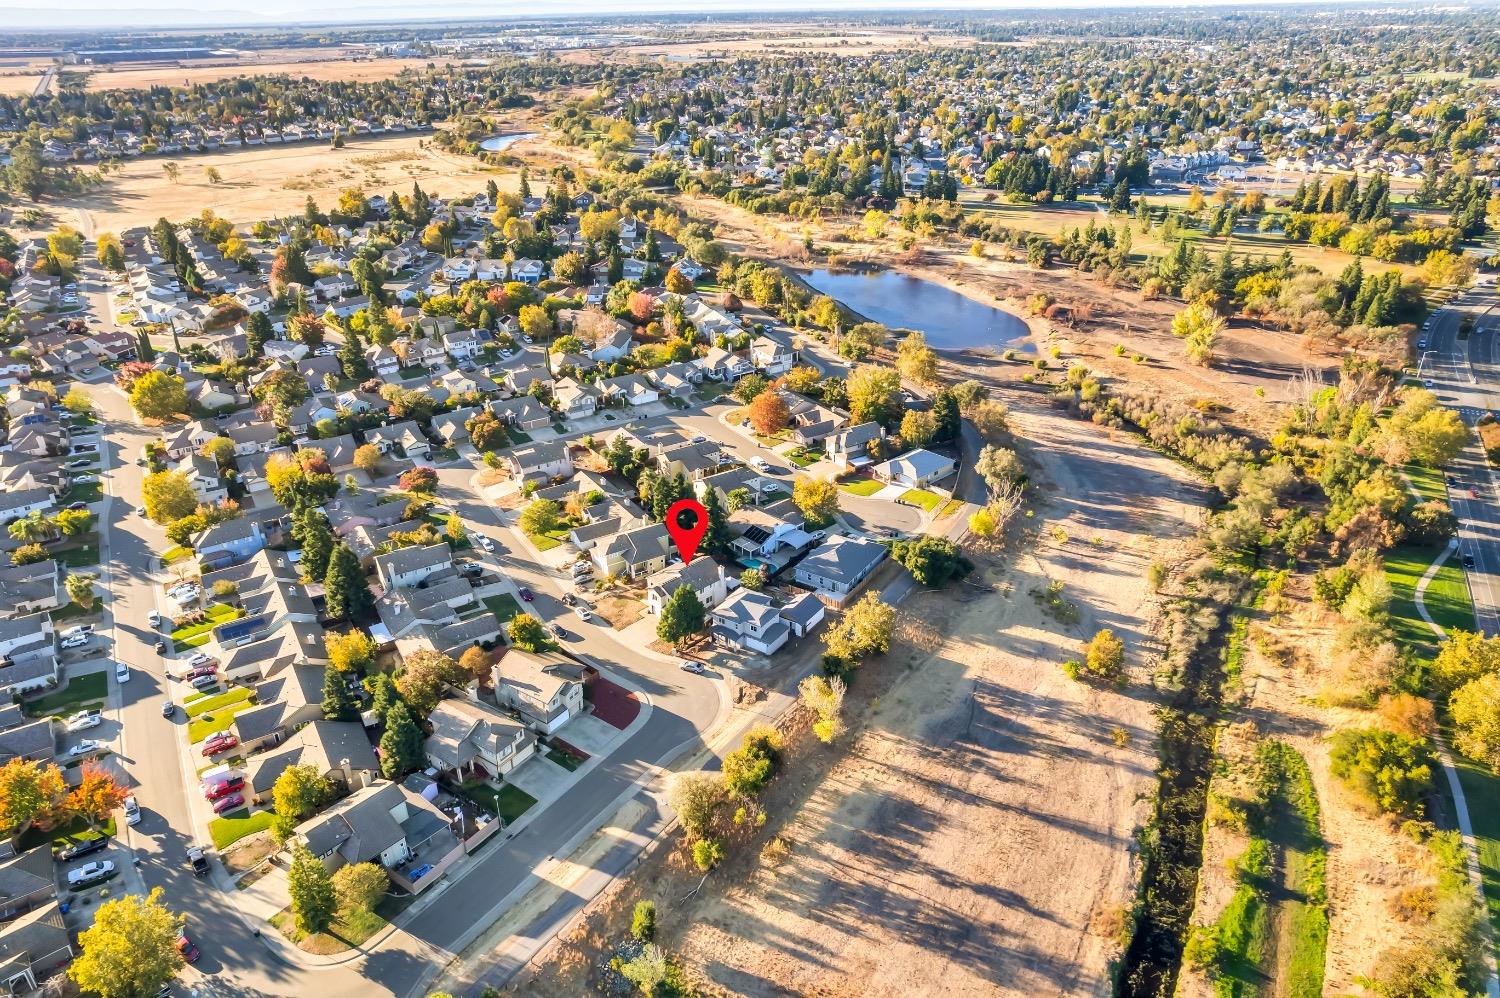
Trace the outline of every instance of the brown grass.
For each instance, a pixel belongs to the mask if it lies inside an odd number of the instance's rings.
[[[314,60],[264,61],[244,60],[231,62],[215,61],[183,62],[142,67],[136,64],[125,66],[98,66],[89,72],[85,88],[91,91],[115,89],[141,89],[156,86],[185,86],[239,77],[284,74],[321,81],[369,82],[391,78],[406,70],[422,69],[429,61],[424,59],[392,58],[361,60],[327,58],[324,49],[324,57]]]

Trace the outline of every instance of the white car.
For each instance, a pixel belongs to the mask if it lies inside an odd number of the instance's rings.
[[[748,462],[755,470],[765,472],[769,470],[769,466],[765,459],[759,456],[753,456]]]
[[[203,652],[198,652],[189,658],[188,665],[195,667],[208,663],[213,657]]]
[[[586,622],[590,621],[593,617],[593,613],[585,606],[579,605],[574,607],[574,611],[581,621]]]
[[[143,507],[137,507],[135,510],[136,515],[144,519],[147,515],[146,507],[142,506]]]
[[[494,543],[486,536],[481,535],[477,537],[477,542],[481,548],[487,552],[494,552]]]
[[[695,674],[701,675],[705,672],[705,668],[702,663],[690,660],[683,660],[680,664],[680,669]]]
[[[62,758],[69,760],[82,758],[103,750],[105,746],[102,742],[92,739],[85,739],[62,753]]]
[[[122,683],[128,682],[131,677],[130,669],[126,663],[121,662],[116,664],[116,676],[117,682]]]
[[[65,650],[74,649],[86,646],[89,642],[90,635],[85,634],[81,634],[63,639],[60,643],[60,647]]]
[[[148,623],[154,628],[159,628],[163,622],[163,618],[159,611],[153,609],[148,615]]]
[[[69,872],[67,877],[69,888],[78,888],[107,880],[115,874],[115,865],[109,861],[90,862]]]
[[[67,628],[60,632],[60,637],[67,639],[79,636],[86,636],[92,634],[93,626],[88,624],[77,625]]]
[[[96,710],[92,711],[84,710],[69,716],[66,721],[66,729],[70,732],[74,732],[84,730],[98,726],[102,723],[102,713]]]
[[[127,825],[133,826],[138,824],[141,819],[141,813],[137,802],[135,796],[129,796],[124,800],[123,807]]]

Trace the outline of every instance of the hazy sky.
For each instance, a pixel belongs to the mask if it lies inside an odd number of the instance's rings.
[[[138,0],[114,4],[93,0],[49,0],[44,6],[33,0],[0,0],[0,33],[7,28],[68,28],[138,26],[165,26],[190,27],[294,24],[405,19],[565,16],[583,14],[758,12],[791,12],[887,9],[958,9],[977,10],[1135,7],[1139,6],[1225,6],[1230,0],[1202,0],[1195,4],[1166,0],[1126,3],[1119,0],[859,0],[759,0],[753,3],[737,0],[556,0],[543,4],[511,0],[320,0],[316,4],[291,0],[225,0],[221,3]]]

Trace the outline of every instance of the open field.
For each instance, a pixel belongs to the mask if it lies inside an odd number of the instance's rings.
[[[179,157],[180,181],[174,184],[163,172],[164,157],[127,161],[119,172],[87,194],[46,204],[54,218],[45,225],[76,224],[86,235],[150,224],[162,216],[177,221],[197,214],[206,207],[239,224],[290,212],[300,213],[308,194],[329,207],[344,188],[359,187],[372,194],[398,189],[406,193],[416,181],[429,192],[450,196],[480,192],[492,176],[503,189],[515,190],[517,175],[502,173],[471,158],[448,155],[433,147],[430,134],[352,138],[342,150],[320,143],[264,147],[231,152]],[[204,174],[210,166],[218,170],[224,182],[212,185]]]
[[[1057,413],[1028,393],[1006,392],[1018,433],[1045,462],[1037,476],[1045,504],[1035,550],[981,560],[976,587],[914,595],[901,605],[905,623],[890,654],[855,677],[851,697],[861,714],[844,744],[803,750],[763,799],[770,817],[764,834],[736,848],[727,864],[692,901],[679,901],[701,875],[670,860],[648,864],[620,893],[615,924],[593,924],[553,962],[541,980],[517,985],[528,995],[575,995],[590,990],[577,975],[599,959],[595,947],[628,924],[629,904],[642,895],[660,904],[658,938],[705,994],[906,995],[919,980],[921,994],[1106,994],[1137,872],[1133,836],[1148,814],[1153,777],[1154,698],[1145,681],[1154,643],[1145,623],[1155,615],[1145,569],[1189,531],[1198,520],[1197,490],[1176,465],[1130,438]],[[1107,625],[1126,640],[1133,681],[1123,694],[1074,683],[1058,667],[1092,631]],[[1079,615],[1074,624],[1060,623],[1033,594],[1055,579]],[[774,833],[789,844],[789,857],[775,868],[755,861],[762,840]],[[1051,527],[1098,541],[1054,542]]]
[[[244,76],[285,74],[322,81],[367,82],[390,78],[406,70],[424,68],[430,60],[414,58],[353,59],[330,57],[330,50],[310,50],[316,54],[305,60],[290,59],[287,51],[274,50],[266,55],[276,61],[239,60],[235,61],[215,60],[192,61],[142,67],[136,64],[94,66],[88,73],[86,87],[89,91],[148,88],[155,86],[184,86]]]
[[[647,45],[634,45],[576,50],[560,54],[560,60],[567,62],[591,62],[604,58],[614,61],[653,61],[688,62],[719,57],[732,58],[748,54],[801,54],[834,52],[853,57],[913,46],[949,46],[974,44],[971,38],[937,32],[926,33],[908,29],[863,29],[835,32],[803,26],[781,25],[745,32],[748,37],[726,39],[714,33],[699,39]]]

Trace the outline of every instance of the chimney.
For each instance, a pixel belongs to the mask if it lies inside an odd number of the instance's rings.
[[[339,769],[341,770],[345,784],[354,790],[354,779],[349,758],[342,758],[339,763]]]

